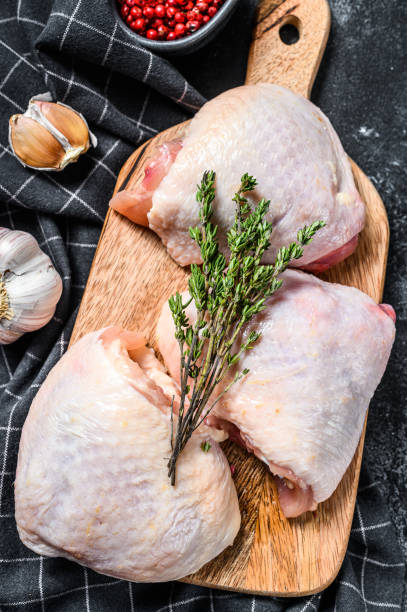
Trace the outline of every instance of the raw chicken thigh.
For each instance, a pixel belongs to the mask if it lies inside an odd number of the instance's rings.
[[[173,141],[161,146],[145,170],[145,178],[138,186],[131,183],[110,201],[112,207],[136,222],[148,226],[159,235],[172,257],[181,265],[201,262],[199,249],[189,236],[188,227],[198,225],[198,205],[195,199],[196,185],[205,170],[215,170],[217,174],[217,193],[214,205],[214,223],[219,225],[221,243],[225,251],[225,233],[233,223],[235,208],[232,198],[240,183],[240,177],[246,171],[259,181],[254,197],[272,200],[268,217],[274,225],[270,248],[263,257],[267,263],[273,260],[279,247],[287,245],[296,238],[297,231],[305,225],[323,218],[327,225],[307,248],[303,257],[292,265],[315,271],[325,269],[350,255],[356,249],[358,233],[363,229],[365,214],[364,205],[356,189],[349,162],[337,135],[327,117],[311,102],[285,88],[269,84],[240,86],[225,92],[205,104],[192,120],[183,141]]]
[[[355,288],[325,282],[303,272],[290,270],[283,273],[284,285],[269,301],[267,307],[250,325],[262,334],[252,349],[244,354],[239,367],[251,369],[249,374],[231,388],[215,407],[208,419],[210,423],[226,430],[234,440],[241,443],[268,465],[277,478],[281,508],[288,518],[313,509],[333,493],[352,459],[360,437],[369,402],[385,370],[395,335],[395,313],[390,305],[378,305],[369,297]],[[179,366],[179,349],[174,337],[174,329],[169,308],[165,303],[158,326],[160,350],[171,374],[177,378]],[[191,322],[195,317],[195,308],[191,304],[186,310]]]
[[[170,452],[170,401],[178,389],[139,334],[115,328],[109,328],[86,335],[68,351],[50,373],[35,398],[24,426],[20,443],[15,491],[17,528],[23,543],[39,554],[67,557],[102,573],[138,582],[165,581],[179,578],[197,570],[233,542],[241,524],[236,492],[228,463],[219,446],[212,439],[209,452],[203,452],[200,446],[208,437],[208,428],[192,436],[178,462],[176,487],[170,486],[166,466]],[[132,348],[133,362],[127,355]]]

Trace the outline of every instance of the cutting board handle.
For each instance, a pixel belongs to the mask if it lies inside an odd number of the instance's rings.
[[[309,98],[311,91],[326,45],[330,28],[330,10],[327,0],[260,0],[257,11],[255,28],[249,54],[248,65],[246,77],[246,84],[265,82],[281,85]],[[283,42],[284,34],[289,35],[295,34],[295,28],[298,33],[298,41],[291,44]],[[287,32],[287,28],[281,30],[285,26],[291,26],[291,32]]]

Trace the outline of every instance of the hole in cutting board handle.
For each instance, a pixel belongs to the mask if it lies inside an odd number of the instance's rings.
[[[281,40],[284,44],[289,45],[296,44],[299,40],[301,36],[301,22],[297,17],[290,15],[282,24],[279,30],[279,35]]]

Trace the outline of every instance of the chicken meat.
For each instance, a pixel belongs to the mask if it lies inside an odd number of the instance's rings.
[[[288,270],[282,276],[284,285],[268,302],[265,310],[249,324],[246,334],[255,329],[262,333],[253,349],[243,354],[238,367],[250,369],[249,374],[236,384],[220,399],[207,419],[208,424],[222,428],[234,439],[266,463],[276,477],[282,511],[288,517],[298,516],[331,496],[345,472],[355,452],[361,433],[369,402],[385,370],[395,335],[395,313],[390,305],[378,305],[368,296],[354,288],[326,282],[300,271]],[[174,328],[169,307],[165,303],[158,325],[159,347],[170,372],[175,378],[179,377],[179,348],[174,336]],[[191,303],[186,311],[191,322],[197,319],[195,308]]]
[[[23,428],[19,451],[15,490],[16,520],[20,537],[24,544],[41,555],[67,557],[104,574],[139,582],[166,581],[179,578],[197,570],[233,542],[241,524],[238,501],[228,462],[217,443],[208,437],[210,430],[206,427],[192,436],[178,462],[176,487],[171,486],[166,467],[170,453],[170,408],[172,395],[177,396],[178,389],[139,334],[114,327],[87,334],[67,352],[48,375],[32,404]],[[210,439],[210,452],[202,452],[201,443]]]
[[[270,247],[263,260],[271,263],[279,248],[295,240],[297,231],[307,224],[322,219],[327,223],[308,247],[303,257],[291,265],[314,271],[321,271],[344,259],[356,249],[359,232],[364,226],[365,209],[355,185],[350,164],[337,135],[327,117],[310,101],[280,86],[268,84],[258,84],[238,87],[225,92],[205,104],[192,120],[183,139],[169,142],[158,147],[146,168],[144,180],[140,184],[129,183],[126,189],[115,195],[110,202],[111,206],[137,223],[148,226],[159,235],[171,256],[182,266],[201,261],[199,249],[189,236],[189,227],[198,224],[198,205],[195,198],[196,185],[205,170],[215,170],[218,178],[214,208],[214,221],[218,226],[222,250],[226,251],[225,235],[233,221],[236,206],[232,198],[239,185],[241,176],[245,171],[256,177],[258,184],[253,196],[272,200],[268,217],[274,227]]]

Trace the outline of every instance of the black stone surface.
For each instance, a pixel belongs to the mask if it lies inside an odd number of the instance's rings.
[[[397,313],[397,337],[387,371],[370,407],[364,457],[375,480],[382,483],[405,556],[407,561],[407,200],[406,195],[407,168],[407,3],[396,0],[330,0],[332,15],[332,26],[328,44],[312,94],[312,99],[331,119],[348,153],[372,180],[384,200],[390,221],[391,239],[384,301],[393,304]],[[226,89],[242,83],[245,75],[245,59],[249,42],[251,10],[255,0],[241,0],[236,16],[217,40],[192,56],[181,58],[174,62],[199,91],[209,98]]]
[[[395,345],[385,376],[370,405],[364,457],[375,480],[382,482],[385,494],[388,498],[392,518],[396,526],[405,557],[407,558],[407,250],[407,209],[406,190],[407,168],[407,3],[394,0],[332,0],[332,29],[327,49],[315,85],[312,98],[329,117],[337,130],[346,150],[372,180],[381,195],[387,209],[390,225],[391,236],[384,301],[393,305],[397,313],[397,333]]]

